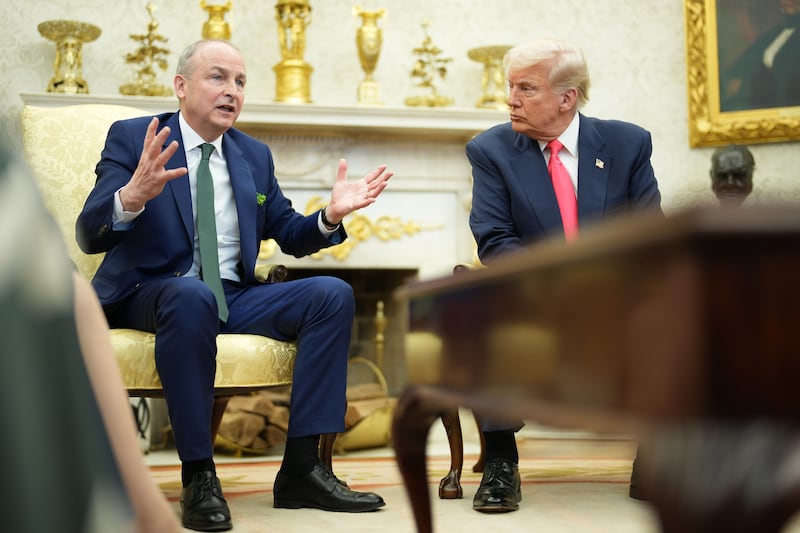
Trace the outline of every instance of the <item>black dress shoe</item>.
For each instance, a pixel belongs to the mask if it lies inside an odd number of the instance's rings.
[[[225,531],[233,528],[229,509],[223,495],[219,480],[211,471],[205,471],[194,474],[191,483],[182,489],[181,497],[182,517],[183,526],[189,529],[200,531]]]
[[[481,512],[492,513],[510,512],[518,510],[521,499],[521,481],[517,464],[509,460],[498,458],[494,458],[486,461],[482,480],[473,500],[473,509]]]
[[[373,511],[385,505],[384,501],[379,495],[369,492],[355,492],[348,488],[346,484],[342,482],[324,465],[317,463],[311,472],[302,477],[291,477],[279,471],[274,484],[274,507],[294,509],[301,508],[314,508],[328,511],[343,512],[362,512]]]

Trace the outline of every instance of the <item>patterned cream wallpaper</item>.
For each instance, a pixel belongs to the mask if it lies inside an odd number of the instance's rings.
[[[594,84],[586,114],[635,122],[652,131],[654,147],[653,161],[664,198],[665,209],[671,210],[697,203],[713,203],[709,185],[710,148],[688,148],[684,24],[682,0],[650,2],[639,0],[561,0],[557,3],[535,0],[312,0],[312,20],[307,31],[306,61],[312,65],[311,96],[315,104],[354,105],[361,74],[354,37],[360,22],[350,11],[355,3],[369,10],[385,7],[389,13],[380,21],[384,42],[375,77],[381,86],[383,100],[387,106],[401,106],[414,89],[409,73],[414,59],[412,49],[423,42],[422,18],[430,19],[430,35],[446,56],[454,58],[439,91],[454,98],[456,107],[472,108],[480,95],[481,66],[466,57],[470,47],[513,43],[540,35],[572,40],[585,50]],[[68,19],[92,23],[103,29],[100,38],[83,47],[83,73],[92,94],[118,94],[118,87],[133,80],[132,68],[124,63],[124,55],[138,46],[128,35],[145,33],[148,21],[147,0],[5,0],[0,6],[0,48],[2,141],[20,146],[19,119],[22,92],[43,92],[52,76],[55,47],[38,33],[37,25],[45,20]],[[233,8],[226,18],[232,26],[232,40],[243,50],[248,66],[248,102],[272,102],[275,94],[273,67],[280,59],[273,0],[233,0]],[[757,163],[753,201],[788,199],[800,202],[799,158],[797,142],[751,146]],[[170,84],[180,49],[201,36],[202,25],[207,17],[198,0],[154,0],[160,32],[170,39],[165,45],[171,52],[168,70],[160,75],[161,83]]]

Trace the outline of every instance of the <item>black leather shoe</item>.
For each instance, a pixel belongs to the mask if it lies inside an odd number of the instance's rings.
[[[518,510],[521,499],[521,482],[518,467],[514,462],[500,458],[494,458],[486,461],[482,480],[473,500],[473,509],[484,513],[496,513],[509,512]]]
[[[301,508],[314,508],[328,511],[343,512],[362,512],[373,511],[385,505],[384,501],[379,495],[369,492],[355,492],[348,488],[346,484],[342,482],[324,465],[317,463],[312,471],[304,476],[299,478],[291,477],[279,471],[274,484],[274,507],[294,509]]]
[[[210,470],[194,474],[191,483],[182,489],[181,496],[182,522],[184,527],[198,531],[226,531],[232,529],[232,523],[229,509],[223,495],[219,480]]]

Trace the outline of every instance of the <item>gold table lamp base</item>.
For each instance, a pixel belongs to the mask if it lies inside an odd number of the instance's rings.
[[[205,0],[201,0],[200,7],[208,12],[208,20],[202,25],[202,37],[205,39],[211,39],[230,40],[232,33],[229,23],[224,18],[225,14],[233,7],[232,1],[228,1],[224,4],[207,4]]]
[[[293,103],[310,103],[310,78],[313,68],[308,64],[301,60],[285,60],[274,66],[273,69],[276,75],[276,102]]]

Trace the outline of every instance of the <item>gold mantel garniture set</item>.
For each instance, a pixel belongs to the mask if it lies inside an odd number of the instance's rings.
[[[276,0],[275,10],[281,59],[273,68],[276,75],[276,102],[296,104],[310,103],[312,66],[304,60],[307,29],[311,22],[312,7],[309,0]],[[81,51],[83,44],[96,40],[101,34],[100,28],[89,23],[66,20],[54,20],[40,23],[38,29],[41,35],[56,44],[54,75],[48,84],[47,91],[68,94],[89,93],[88,83],[83,79]],[[155,17],[156,6],[149,1],[146,6],[150,19],[145,34],[131,34],[130,38],[140,45],[135,51],[125,55],[125,62],[136,66],[135,81],[119,86],[120,93],[127,95],[152,96],[168,96],[173,93],[168,86],[158,84],[156,68],[166,70],[169,50],[163,47],[168,39],[157,32],[159,25]],[[445,79],[450,58],[442,57],[443,51],[435,45],[428,31],[431,21],[425,18],[422,22],[424,38],[420,46],[413,49],[415,59],[410,75],[421,93],[404,99],[407,106],[445,107],[453,104],[453,98],[440,94],[436,81]],[[373,76],[382,46],[382,31],[377,22],[388,13],[385,8],[367,12],[357,5],[352,8],[353,15],[362,21],[355,38],[359,60],[365,76],[357,88],[358,105],[382,105],[379,82]],[[468,51],[469,58],[482,64],[481,95],[475,107],[490,109],[507,109],[501,60],[509,46],[495,45],[475,48]],[[223,4],[210,4],[202,0],[199,6],[209,14],[202,28],[203,38],[231,39],[231,29],[224,16],[234,7],[230,0]]]

